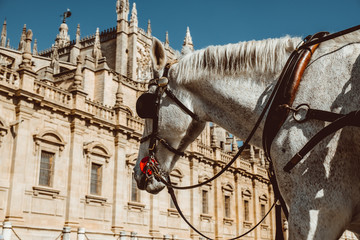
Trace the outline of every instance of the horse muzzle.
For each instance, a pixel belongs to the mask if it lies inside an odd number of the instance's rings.
[[[161,171],[158,166],[159,165],[157,161],[154,157],[148,156],[142,159],[139,163],[135,165],[134,170],[134,176],[137,183],[138,188],[142,190],[145,190],[150,193],[155,194],[159,193],[165,186],[162,182],[160,178],[162,178]]]

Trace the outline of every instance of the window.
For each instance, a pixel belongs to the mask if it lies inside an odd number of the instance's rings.
[[[224,202],[225,216],[226,218],[230,218],[230,196],[226,195],[225,196]]]
[[[208,191],[204,190],[202,190],[202,213],[207,214],[209,213],[208,204]]]
[[[42,151],[41,150],[40,168],[39,181],[39,185],[51,187],[52,186],[54,167],[54,158],[55,154],[50,152]]]
[[[261,219],[265,216],[266,212],[266,208],[265,204],[261,204]],[[266,217],[263,222],[265,225],[266,221]]]
[[[249,221],[249,202],[248,200],[244,200],[244,219],[245,221]]]
[[[132,174],[132,178],[131,191],[131,201],[134,202],[140,202],[140,192],[137,186],[134,176],[134,174]]]
[[[99,195],[101,194],[102,174],[102,165],[94,163],[92,163],[91,166],[91,171],[90,190],[90,194]]]

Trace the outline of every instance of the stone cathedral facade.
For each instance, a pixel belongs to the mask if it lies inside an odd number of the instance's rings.
[[[116,27],[105,30],[96,29],[94,36],[82,37],[78,26],[75,40],[71,40],[68,34],[68,26],[65,21],[61,24],[53,46],[47,50],[39,52],[32,32],[24,26],[19,44],[16,48],[10,47],[6,34],[6,20],[2,27],[0,47],[0,226],[3,232],[10,226],[21,239],[84,239],[85,234],[90,240],[123,239],[199,239],[199,235],[190,229],[178,214],[166,190],[154,196],[137,189],[132,177],[132,169],[135,163],[144,123],[135,113],[136,98],[148,89],[146,83],[152,76],[149,50],[152,38],[150,21],[146,31],[138,27],[136,4],[130,8],[128,0],[115,0],[117,18]],[[210,237],[218,239],[227,239],[247,231],[261,219],[273,204],[273,191],[268,179],[262,151],[250,146],[225,174],[211,183],[200,188],[177,192],[178,201],[186,216],[193,224]],[[214,124],[208,124],[202,134],[188,148],[185,155],[177,164],[171,175],[173,182],[182,186],[198,183],[211,177],[229,161],[236,152],[241,141]],[[243,239],[274,239],[274,213],[271,213],[259,227]],[[166,32],[165,48],[169,61],[175,58],[175,50],[170,47]],[[194,49],[189,28],[184,39],[184,46]]]

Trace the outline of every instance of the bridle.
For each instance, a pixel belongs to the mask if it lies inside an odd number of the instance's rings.
[[[153,176],[163,183],[165,183],[167,186],[171,184],[165,180],[158,162],[155,158],[156,149],[159,143],[160,143],[167,149],[176,155],[183,156],[185,155],[184,152],[171,146],[168,141],[161,137],[158,132],[159,126],[159,118],[160,102],[162,97],[164,93],[178,105],[183,111],[189,115],[196,121],[201,122],[198,116],[181,102],[174,94],[168,86],[168,80],[167,75],[170,68],[172,64],[167,64],[163,76],[160,78],[154,78],[149,81],[148,88],[156,87],[155,92],[153,93],[147,92],[141,95],[138,99],[136,103],[136,109],[139,117],[144,118],[148,118],[152,119],[152,132],[148,135],[140,139],[140,143],[142,143],[149,140],[149,144],[148,148],[149,156],[144,158],[140,163],[140,168],[146,175],[147,180]]]

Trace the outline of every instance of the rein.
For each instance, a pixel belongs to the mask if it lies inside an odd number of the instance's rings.
[[[190,189],[199,187],[212,181],[218,177],[227,170],[236,160],[241,154],[250,141],[258,128],[266,113],[268,114],[265,124],[263,136],[263,145],[266,157],[270,163],[270,167],[268,171],[269,179],[273,186],[275,198],[274,203],[264,217],[251,229],[245,233],[237,237],[229,239],[237,239],[244,236],[256,228],[266,217],[275,206],[276,208],[276,234],[275,239],[280,240],[284,239],[282,232],[281,209],[282,208],[287,219],[288,217],[288,211],[279,190],[274,172],[270,155],[270,150],[272,141],[290,112],[293,112],[293,118],[300,123],[311,118],[320,120],[334,122],[322,130],[311,139],[298,154],[297,153],[283,169],[288,172],[319,142],[325,137],[330,134],[345,126],[356,126],[360,127],[360,110],[344,115],[320,110],[312,109],[306,104],[302,104],[295,108],[291,107],[303,73],[314,51],[320,43],[349,33],[360,29],[360,25],[335,33],[327,35],[328,33],[322,32],[306,37],[303,42],[290,56],[264,108],[249,135],[245,140],[243,145],[229,163],[210,179],[198,184],[182,187],[171,184],[170,177],[164,178],[158,163],[155,158],[155,154],[157,142],[161,143],[170,151],[182,157],[185,153],[174,148],[165,140],[158,136],[158,119],[160,100],[164,92],[185,112],[191,116],[195,121],[200,121],[197,115],[185,106],[181,102],[167,87],[168,82],[167,77],[167,73],[171,66],[170,63],[166,66],[163,77],[159,79],[152,79],[149,84],[149,89],[151,85],[157,85],[155,93],[155,97],[151,97],[154,104],[153,115],[141,112],[141,107],[138,107],[139,100],[143,95],[138,99],[137,106],[138,115],[143,118],[153,118],[153,128],[151,134],[141,139],[141,143],[149,140],[149,157],[145,157],[140,164],[140,168],[147,178],[154,177],[166,186],[177,210],[185,222],[196,232],[207,239],[211,239],[203,234],[193,226],[184,216],[179,206],[173,189]],[[302,119],[297,117],[297,113],[305,109],[307,115]],[[275,122],[277,126],[270,133],[266,132],[266,126],[272,129]],[[279,200],[281,205],[277,204]]]

